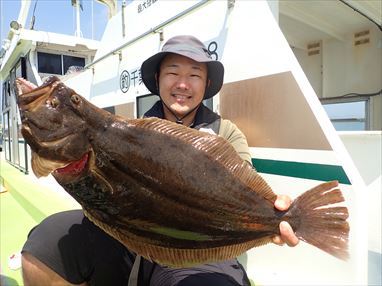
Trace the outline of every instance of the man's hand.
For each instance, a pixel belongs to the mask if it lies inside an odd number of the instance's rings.
[[[278,245],[282,245],[285,243],[289,246],[295,246],[298,244],[299,240],[295,235],[293,230],[289,224],[288,222],[282,221],[279,226],[280,230],[280,235],[273,237],[273,243],[277,244]],[[290,206],[292,202],[292,201],[290,197],[285,195],[278,195],[274,205],[278,210],[282,211],[286,211]]]

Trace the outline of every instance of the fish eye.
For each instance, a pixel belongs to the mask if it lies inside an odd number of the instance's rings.
[[[71,99],[72,103],[77,104],[81,103],[80,102],[80,99],[78,95],[77,94],[73,94],[71,97]]]

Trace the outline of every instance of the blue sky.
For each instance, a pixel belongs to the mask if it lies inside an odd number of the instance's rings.
[[[44,31],[61,33],[70,35],[74,35],[76,30],[76,13],[74,8],[71,4],[71,0],[32,0],[28,16],[25,27],[30,28],[31,18],[35,7],[35,20],[34,29]],[[92,39],[100,40],[107,21],[107,8],[105,5],[93,0],[82,0],[83,9],[80,13],[81,17],[81,30],[83,37]],[[7,37],[10,27],[9,25],[12,20],[18,20],[19,10],[21,6],[21,0],[0,0],[0,14],[1,44],[3,44],[3,40]],[[122,1],[118,1],[119,6]]]

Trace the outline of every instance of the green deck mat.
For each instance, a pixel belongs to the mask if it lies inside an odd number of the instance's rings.
[[[55,191],[45,186],[40,185],[30,176],[26,175],[3,160],[0,160],[0,173],[2,189],[7,191],[0,193],[0,286],[11,286],[22,285],[21,269],[13,270],[9,268],[9,257],[14,254],[17,254],[21,249],[31,228],[37,224],[50,214],[70,209],[76,208],[72,201],[66,199]]]

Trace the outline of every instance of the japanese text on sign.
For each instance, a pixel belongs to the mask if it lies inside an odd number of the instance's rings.
[[[142,84],[141,71],[141,70],[137,68],[129,71],[125,70],[121,73],[120,80],[120,88],[123,93],[125,93],[129,90],[130,86],[135,87]]]
[[[138,13],[140,13],[144,11],[144,10],[148,8],[153,4],[159,0],[144,0],[142,3],[138,4],[137,9],[138,7]]]

